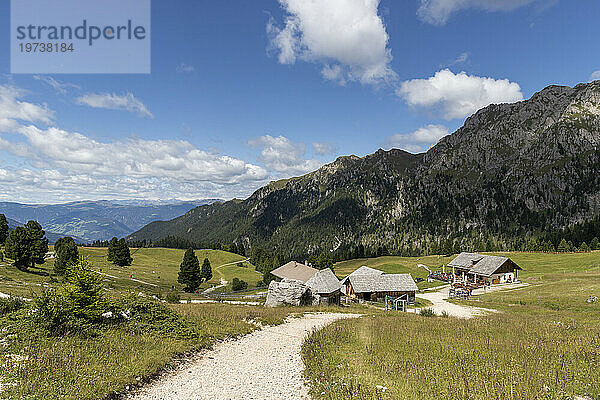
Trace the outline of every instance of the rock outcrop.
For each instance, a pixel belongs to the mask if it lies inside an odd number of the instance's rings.
[[[285,305],[299,306],[304,305],[309,305],[313,303],[313,297],[309,288],[300,281],[287,279],[284,279],[280,282],[274,281],[270,281],[267,298],[265,304],[266,307],[275,307]]]

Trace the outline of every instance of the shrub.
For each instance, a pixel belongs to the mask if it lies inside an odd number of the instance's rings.
[[[166,296],[166,301],[169,303],[178,304],[179,302],[180,304],[181,298],[179,293],[175,291],[170,291]]]
[[[244,281],[239,279],[236,277],[234,277],[232,281],[232,289],[233,291],[237,291],[244,290],[248,288],[248,286],[247,282]]]
[[[436,315],[434,311],[430,308],[424,308],[419,311],[419,315],[426,317],[433,317]]]
[[[66,300],[69,314],[76,318],[81,318],[88,321],[97,321],[105,310],[108,304],[103,295],[102,278],[89,269],[89,262],[82,257],[77,264],[70,265],[67,269],[67,279],[68,283],[64,289],[64,296]]]
[[[19,297],[12,297],[5,298],[0,298],[0,315],[5,315],[19,310],[27,306],[27,302]]]

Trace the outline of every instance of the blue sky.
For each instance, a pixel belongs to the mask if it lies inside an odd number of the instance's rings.
[[[574,85],[600,76],[600,54],[596,50],[600,29],[600,3],[595,1],[521,0],[278,0],[152,1],[152,74],[100,74],[10,75],[8,1],[0,3],[0,125],[0,200],[50,203],[88,199],[183,199],[244,197],[271,180],[304,174],[344,154],[366,155],[382,148],[399,147],[415,153],[428,150],[439,138],[458,129],[472,112],[491,103],[520,101],[550,84]]]

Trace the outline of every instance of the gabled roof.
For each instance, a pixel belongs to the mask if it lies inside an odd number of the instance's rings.
[[[418,291],[418,287],[410,274],[360,274],[352,276],[352,274],[348,277],[355,293],[374,292]]]
[[[451,266],[462,268],[470,268],[476,263],[486,256],[476,253],[472,253],[462,252],[456,257],[448,263],[448,266],[453,267]]]
[[[515,268],[520,270],[522,269],[507,257],[484,255],[476,253],[461,253],[453,260],[447,266],[467,269],[471,273],[483,276],[490,276],[508,261],[513,264]]]
[[[284,279],[284,278],[296,280],[306,283],[318,270],[306,265],[299,263],[295,261],[291,261],[272,271],[270,273],[279,278]]]
[[[365,266],[361,266],[361,267],[357,269],[350,274],[341,281],[342,285],[343,283],[344,285],[351,276],[368,275],[381,275],[385,272]]]
[[[331,269],[327,268],[322,270],[317,271],[306,283],[313,293],[318,294],[327,294],[332,293],[340,289],[341,285],[340,281],[338,279],[334,274]]]

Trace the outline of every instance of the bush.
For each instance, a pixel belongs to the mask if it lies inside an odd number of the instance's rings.
[[[68,283],[64,290],[64,295],[67,305],[69,314],[76,318],[80,318],[91,322],[98,321],[108,304],[103,295],[102,278],[89,269],[89,262],[82,257],[77,264],[72,265],[67,268],[67,279]]]
[[[434,311],[430,308],[424,308],[419,311],[419,315],[426,317],[435,317],[436,315]]]
[[[248,288],[248,286],[247,282],[246,282],[235,277],[234,277],[232,281],[232,290],[235,291],[239,291],[244,290]]]
[[[179,293],[175,291],[170,291],[166,296],[166,301],[169,303],[178,304],[179,302],[180,304],[181,298]]]
[[[0,298],[0,314],[1,316],[17,311],[26,307],[28,302],[20,298],[12,296],[8,298]]]

